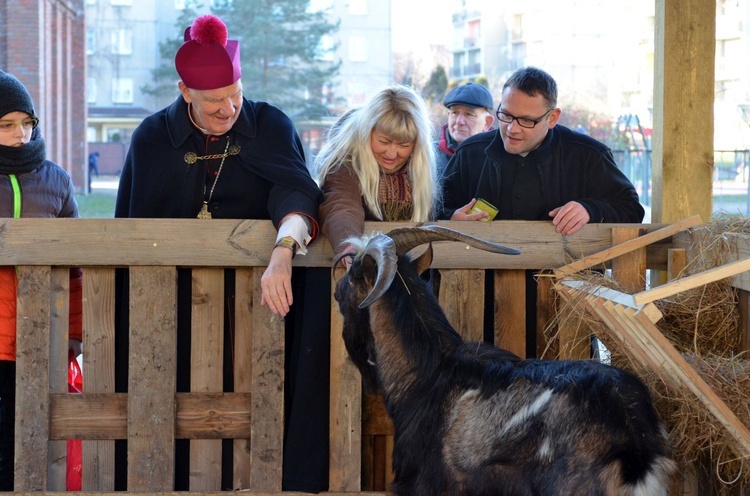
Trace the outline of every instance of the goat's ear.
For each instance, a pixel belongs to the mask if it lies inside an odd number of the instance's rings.
[[[419,275],[421,275],[430,268],[433,258],[433,250],[432,245],[433,244],[429,243],[426,250],[418,257],[413,261],[414,268]]]

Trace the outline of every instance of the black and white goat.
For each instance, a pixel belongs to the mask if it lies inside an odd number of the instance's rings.
[[[351,358],[362,373],[365,383],[380,390],[395,427],[393,491],[398,495],[420,496],[457,495],[559,496],[566,495],[639,496],[667,494],[670,476],[675,468],[665,430],[653,406],[646,386],[633,373],[592,361],[551,361],[522,359],[509,352],[486,344],[465,343],[450,325],[426,281],[419,276],[432,263],[432,245],[414,261],[405,254],[416,246],[441,240],[460,241],[483,250],[509,254],[519,252],[438,226],[403,228],[359,240],[357,253],[352,255],[351,268],[337,284],[335,296],[344,319],[344,341]]]

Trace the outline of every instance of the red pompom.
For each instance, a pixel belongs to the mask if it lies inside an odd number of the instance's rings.
[[[227,27],[221,19],[213,15],[207,14],[195,19],[190,29],[190,38],[200,44],[218,43],[225,47],[228,39],[228,34]]]

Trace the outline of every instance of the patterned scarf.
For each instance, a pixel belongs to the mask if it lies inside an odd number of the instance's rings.
[[[32,138],[26,145],[19,147],[13,147],[0,145],[0,174],[20,174],[30,172],[43,164],[46,158],[46,151],[45,142],[36,128],[32,134]]]

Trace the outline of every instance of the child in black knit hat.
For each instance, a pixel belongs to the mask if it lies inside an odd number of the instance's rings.
[[[26,87],[13,75],[0,70],[0,218],[37,217],[79,217],[72,181],[68,173],[55,163],[46,159],[45,143],[40,133],[33,101]],[[16,275],[13,267],[1,266],[0,271],[0,491],[13,491],[15,406],[16,305]],[[81,290],[82,274],[80,269],[71,269],[70,298],[70,327],[71,349],[75,355],[80,352],[81,330]]]

